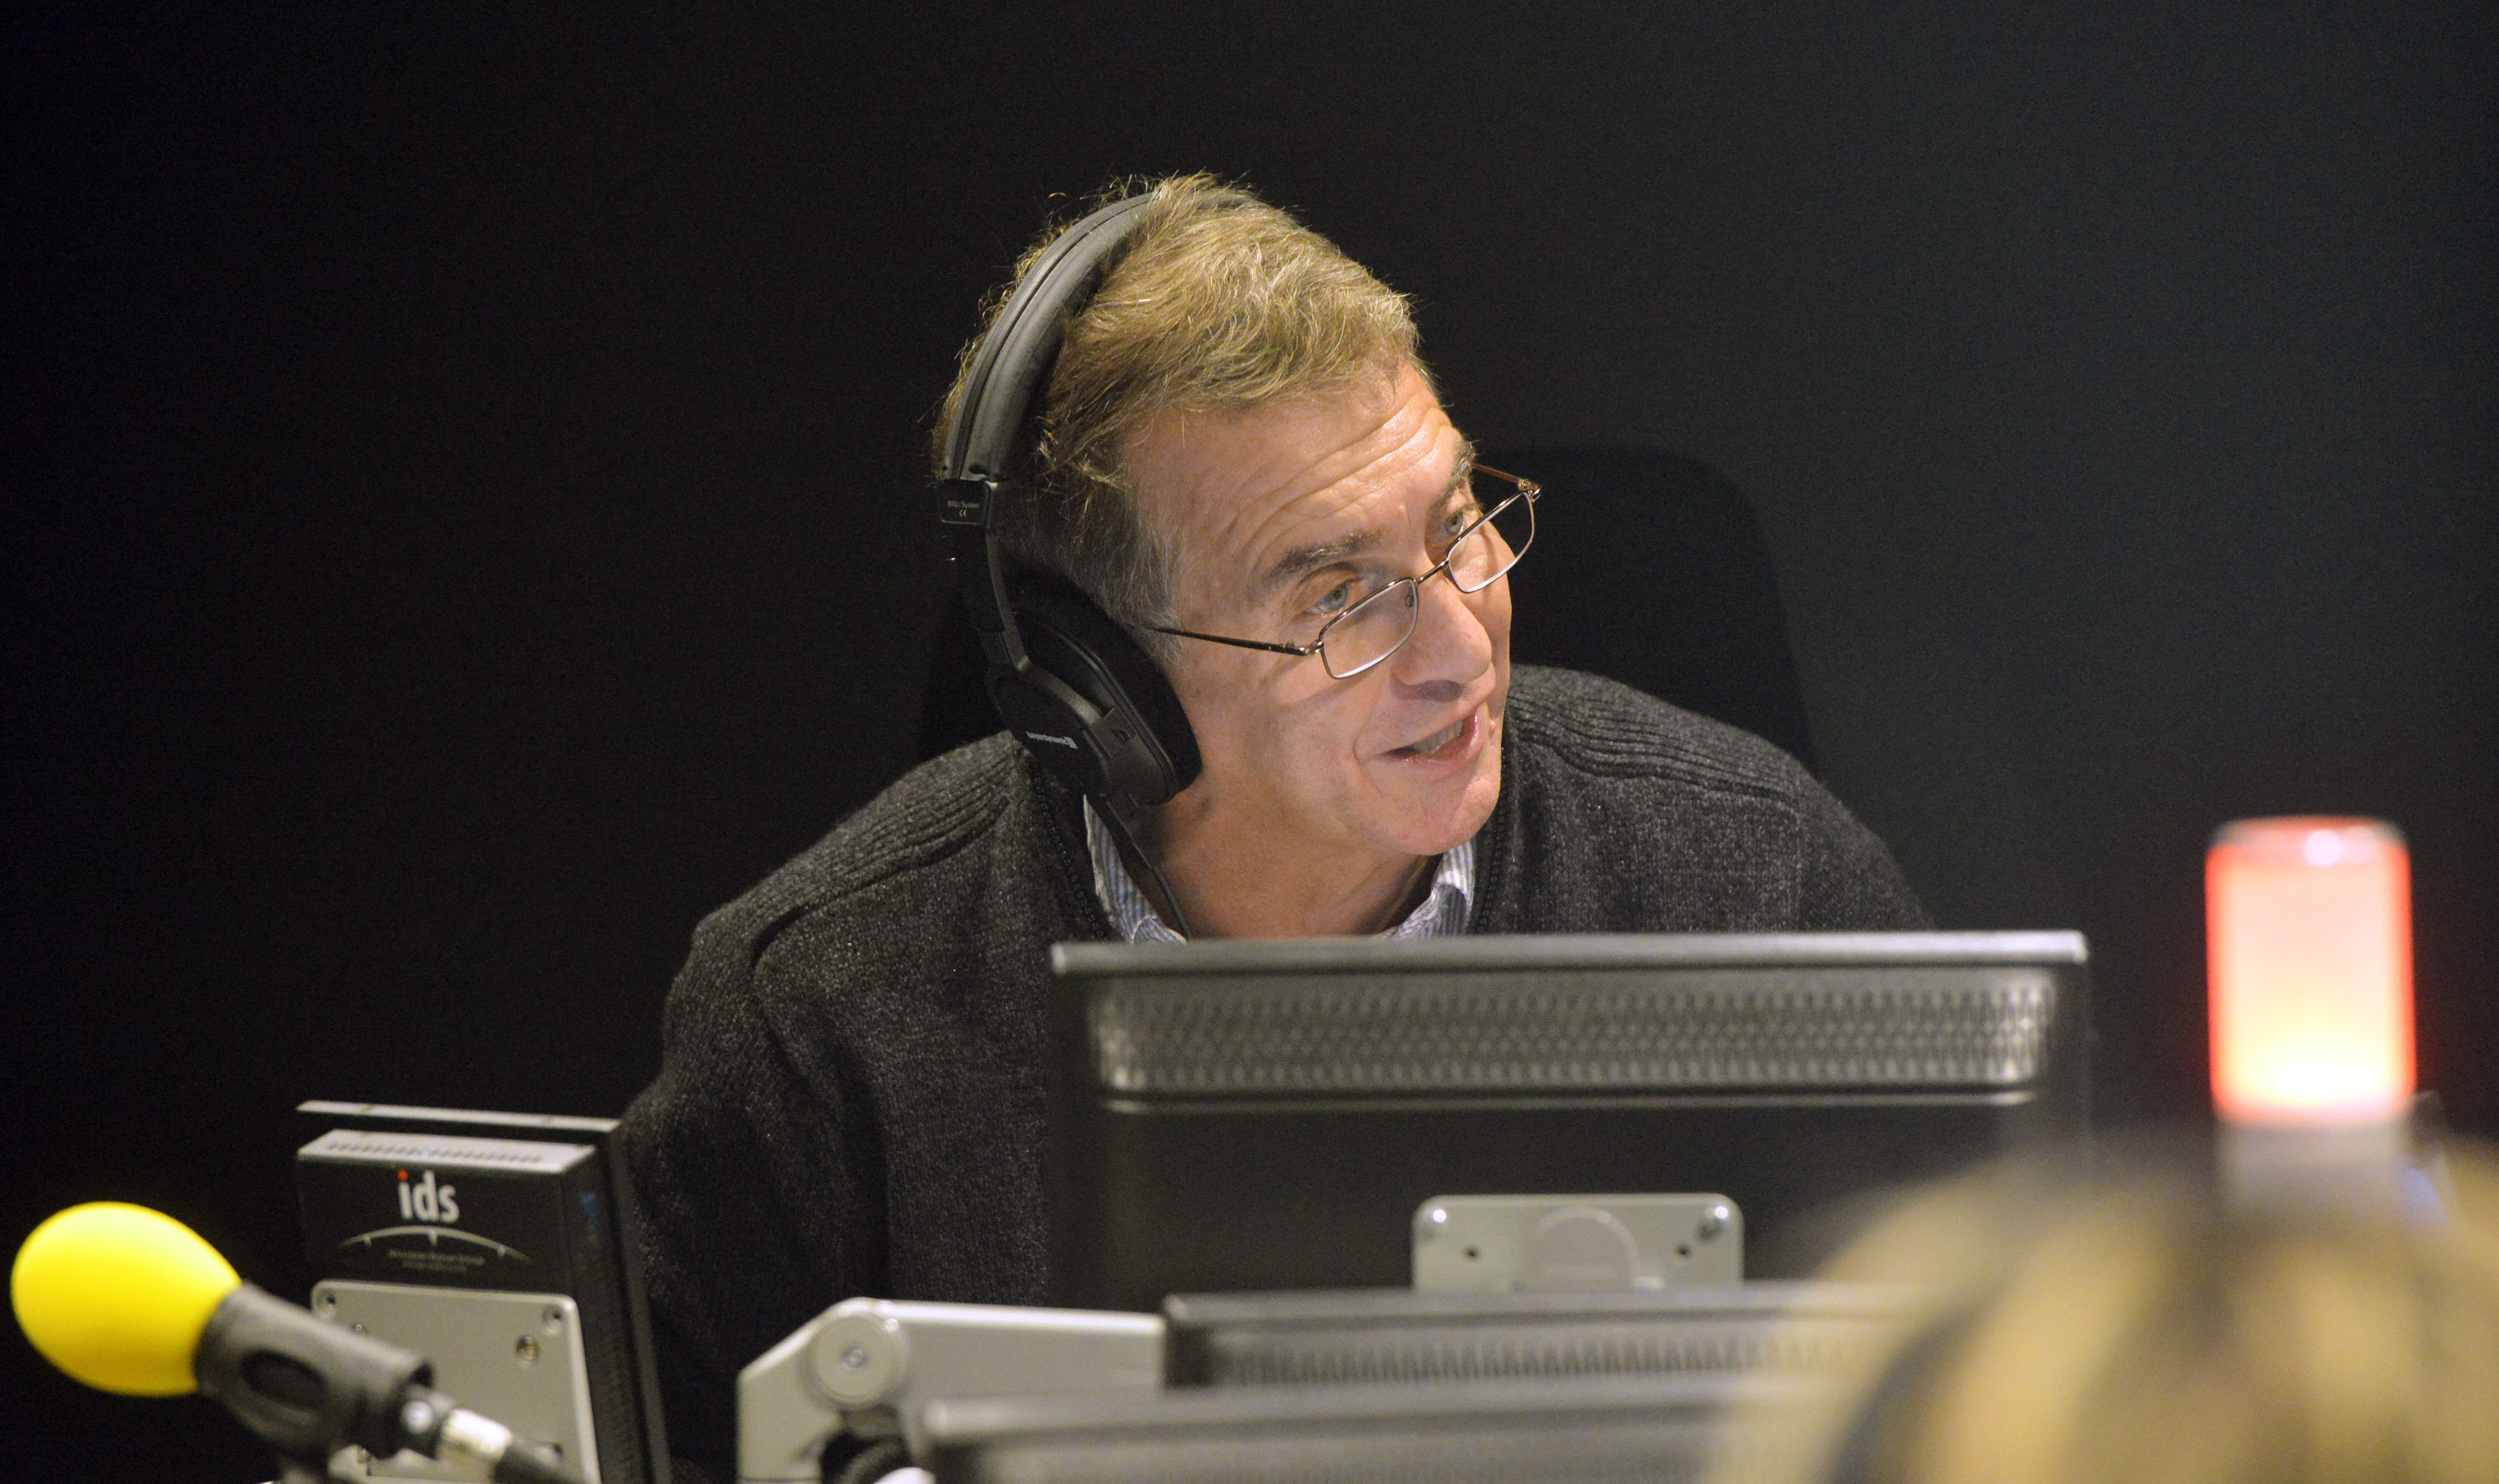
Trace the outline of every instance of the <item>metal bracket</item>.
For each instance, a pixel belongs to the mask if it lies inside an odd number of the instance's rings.
[[[901,1436],[914,1459],[926,1457],[919,1408],[929,1400],[1158,1388],[1162,1378],[1164,1322],[1158,1315],[855,1299],[828,1307],[742,1370],[738,1382],[738,1455],[740,1479],[752,1484],[821,1480],[824,1447],[841,1432],[863,1437]]]
[[[310,1307],[323,1319],[420,1352],[432,1361],[437,1384],[524,1436],[549,1445],[591,1484],[601,1479],[578,1306],[568,1295],[441,1288],[330,1278],[314,1285]],[[332,1474],[357,1480],[472,1480],[475,1472],[459,1463],[405,1452],[381,1460],[354,1448],[333,1458]]]
[[[1420,1205],[1413,1219],[1413,1285],[1417,1290],[1482,1293],[1660,1288],[1679,1283],[1737,1283],[1742,1277],[1742,1219],[1734,1201],[1712,1194],[1582,1196],[1485,1195],[1437,1197]]]

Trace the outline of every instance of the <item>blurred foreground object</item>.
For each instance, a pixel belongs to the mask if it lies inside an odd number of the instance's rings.
[[[1964,1484],[2014,1479],[2028,1484],[2485,1484],[2499,1477],[2499,1166],[2485,1147],[2450,1148],[2448,1192],[2437,1220],[2348,1206],[2251,1206],[2219,1198],[2205,1181],[2175,1174],[2075,1186],[2023,1166],[2001,1166],[1933,1189],[1871,1230],[1832,1265],[1830,1277],[1911,1283],[1930,1293],[1928,1307],[1857,1375],[1848,1403],[1801,1429],[1793,1416],[1724,1453],[1719,1478],[1810,1480],[1846,1484]]]

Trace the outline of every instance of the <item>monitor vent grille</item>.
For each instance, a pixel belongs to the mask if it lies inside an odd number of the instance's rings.
[[[1342,1335],[1212,1335],[1208,1339],[1209,1378],[1217,1385],[1431,1383],[1546,1377],[1666,1375],[1728,1376],[1759,1372],[1824,1372],[1862,1354],[1880,1332],[1866,1324],[1811,1325],[1777,1323],[1700,1325],[1687,1322],[1640,1326],[1486,1327],[1469,1331]]]
[[[2056,982],[2045,969],[2014,966],[1915,970],[1730,970],[1653,977],[1622,972],[1560,973],[1527,984],[1458,975],[1387,975],[1356,993],[1287,977],[1205,983],[1110,983],[1097,990],[1089,1011],[1094,1065],[1103,1087],[1127,1095],[1426,1095],[1438,1093],[1605,1093],[1909,1087],[2008,1088],[2036,1081],[2056,1010]]]

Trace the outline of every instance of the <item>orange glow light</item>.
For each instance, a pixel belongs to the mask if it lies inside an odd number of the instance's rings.
[[[2399,832],[2381,821],[2327,818],[2281,818],[2234,822],[2219,831],[2206,862],[2213,1091],[2220,1115],[2235,1124],[2347,1124],[2389,1122],[2403,1115],[2415,1088],[2408,854]]]

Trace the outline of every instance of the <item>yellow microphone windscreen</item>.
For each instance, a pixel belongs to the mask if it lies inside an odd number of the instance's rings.
[[[130,1396],[173,1396],[196,1390],[192,1361],[204,1328],[218,1304],[242,1283],[237,1272],[207,1242],[178,1221],[145,1207],[102,1201],[70,1208],[46,1220],[25,1240],[13,1266],[11,1291],[16,1320],[36,1349],[60,1370],[89,1386]]]

